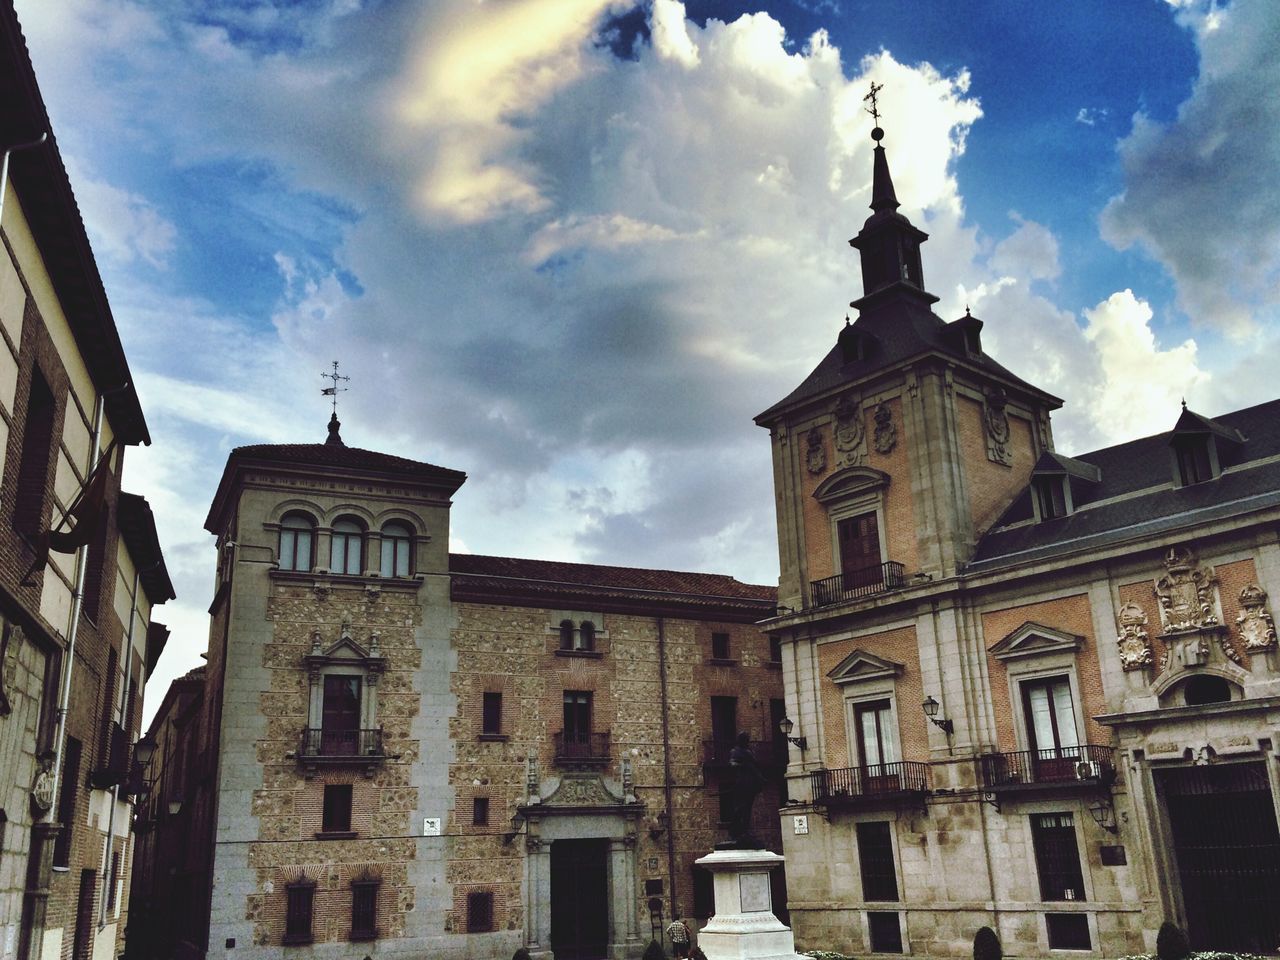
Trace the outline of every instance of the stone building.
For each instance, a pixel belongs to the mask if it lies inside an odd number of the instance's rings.
[[[672,915],[710,914],[710,886],[692,864],[721,838],[718,779],[726,774],[729,745],[740,730],[748,733],[772,784],[756,807],[757,830],[778,850],[778,722],[782,716],[780,651],[753,624],[775,612],[775,591],[721,576],[449,553],[449,505],[466,478],[460,472],[344,445],[335,416],[326,443],[241,447],[231,453],[206,524],[217,539],[218,565],[199,735],[184,748],[203,760],[216,792],[209,840],[213,851],[206,950],[210,956],[349,956],[355,940],[369,956],[497,957],[526,944],[538,958],[636,958]]]
[[[1170,431],[1073,458],[1055,452],[1049,416],[1062,402],[1002,367],[982,348],[982,321],[968,314],[944,323],[924,285],[920,249],[927,236],[901,215],[877,127],[871,215],[851,243],[860,254],[864,293],[835,345],[798,389],[756,419],[771,432],[778,510],[781,613],[765,627],[782,646],[787,709],[804,744],[790,751],[790,804],[781,816],[796,944],[848,952],[967,956],[980,926],[996,930],[1008,955],[1044,956],[1057,949],[1108,957],[1150,951],[1164,918],[1184,924],[1194,945],[1270,951],[1280,942],[1277,732],[1280,721],[1280,669],[1270,599],[1280,588],[1280,401],[1210,419],[1185,409],[1169,411]]]
[[[173,596],[148,503],[119,489],[125,447],[150,441],[132,378],[12,5],[0,1],[0,333],[0,955],[9,958],[112,958],[121,944],[127,908],[131,813],[126,783],[143,689],[168,632],[151,618],[152,608]]]

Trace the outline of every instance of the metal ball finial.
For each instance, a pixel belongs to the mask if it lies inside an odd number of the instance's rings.
[[[877,125],[871,132],[871,138],[877,142],[882,140],[884,136],[884,130]]]

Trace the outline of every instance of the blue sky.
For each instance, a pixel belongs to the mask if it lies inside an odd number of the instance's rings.
[[[1274,397],[1262,358],[1280,347],[1280,99],[1280,6],[1265,0],[1000,3],[844,0],[645,0],[434,0],[279,0],[15,0],[152,428],[154,447],[131,453],[124,483],[153,500],[181,599],[163,612],[176,633],[158,680],[188,669],[203,648],[214,552],[201,524],[229,448],[242,443],[320,441],[328,413],[319,376],[336,357],[353,379],[340,407],[347,442],[467,470],[470,478],[454,502],[455,550],[725,572],[764,583],[777,576],[768,439],[750,420],[796,385],[829,347],[859,286],[857,260],[845,242],[866,216],[872,151],[861,100],[870,80],[883,83],[885,142],[904,211],[933,237],[925,248],[925,279],[945,320],[969,306],[986,321],[983,344],[1006,366],[1068,401],[1054,421],[1058,447],[1070,454],[1169,427],[1181,398],[1210,415]]]

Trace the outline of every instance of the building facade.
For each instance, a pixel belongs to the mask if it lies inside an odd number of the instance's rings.
[[[0,326],[0,785],[0,954],[5,958],[110,958],[123,942],[131,854],[129,768],[145,682],[168,635],[151,610],[173,596],[149,507],[143,498],[120,492],[124,447],[150,441],[123,350],[12,6],[0,2]]]
[[[353,941],[369,956],[494,957],[526,945],[536,958],[637,958],[673,916],[710,915],[710,880],[692,865],[724,837],[719,792],[734,737],[746,731],[769,784],[756,808],[756,830],[779,850],[781,653],[753,624],[775,611],[775,591],[720,576],[449,553],[449,505],[466,478],[457,471],[345,446],[335,417],[326,443],[245,447],[232,451],[206,525],[217,538],[219,564],[198,732],[185,745],[214,783],[207,940],[196,945],[216,957],[350,956]]]
[[[926,236],[901,215],[877,128],[871,215],[851,243],[860,253],[864,293],[832,350],[795,391],[756,419],[771,432],[778,510],[781,613],[765,627],[782,646],[787,709],[805,743],[789,752],[789,805],[781,813],[791,917],[798,946],[848,952],[968,956],[979,927],[994,928],[1008,956],[1046,956],[1059,949],[1100,957],[1150,952],[1163,919],[1183,924],[1195,946],[1271,951],[1280,942],[1276,756],[1280,685],[1271,600],[1280,586],[1280,401],[1211,419],[1185,409],[1169,411],[1170,432],[1072,458],[1055,452],[1049,416],[1062,402],[1014,375],[982,350],[982,322],[969,314],[947,323],[933,314],[919,251]]]

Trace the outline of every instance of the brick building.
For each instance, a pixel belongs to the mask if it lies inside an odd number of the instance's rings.
[[[1280,401],[1210,419],[1185,409],[1169,411],[1170,432],[1071,458],[1055,452],[1049,416],[1062,402],[1009,372],[984,351],[978,318],[939,319],[924,285],[919,245],[928,238],[901,215],[877,128],[871,215],[851,243],[860,254],[864,294],[834,347],[796,390],[756,419],[771,432],[778,510],[781,612],[766,628],[782,647],[787,708],[806,747],[790,751],[790,804],[781,815],[796,944],[844,951],[968,956],[978,927],[994,927],[1009,955],[1042,956],[1057,949],[1107,957],[1150,951],[1162,919],[1185,924],[1194,945],[1271,951],[1280,939],[1277,732],[1280,721],[1280,662],[1268,596],[1280,589]]]
[[[201,756],[215,793],[208,840],[213,853],[206,948],[209,956],[348,956],[353,940],[370,956],[496,957],[526,945],[539,957],[637,957],[672,915],[710,915],[710,880],[692,866],[724,835],[718,785],[734,735],[747,731],[771,783],[756,808],[756,829],[777,850],[782,702],[780,652],[753,624],[775,611],[775,590],[719,576],[449,553],[449,503],[466,478],[460,472],[344,445],[335,416],[326,443],[241,447],[232,452],[208,517],[219,559],[199,733],[185,742],[189,757]]]
[[[143,498],[119,490],[125,446],[151,442],[123,350],[12,6],[0,2],[0,324],[0,813],[0,954],[7,958],[110,958],[118,951],[127,917],[131,811],[126,781],[144,685],[168,635],[151,617],[152,608],[173,596],[149,507]]]

